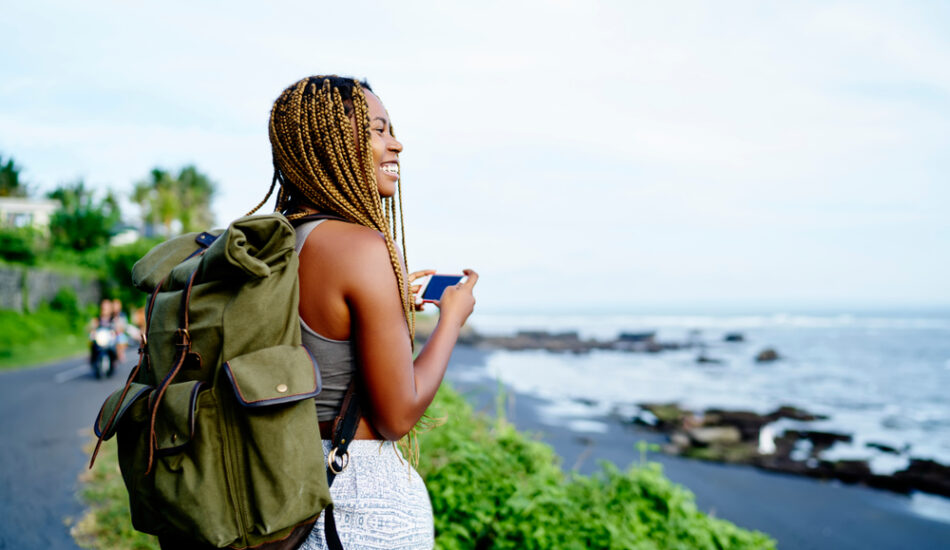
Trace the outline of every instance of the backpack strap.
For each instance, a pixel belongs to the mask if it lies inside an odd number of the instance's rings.
[[[147,352],[147,332],[156,298],[166,280],[164,278],[155,288],[147,304],[147,313],[145,319],[145,325],[141,333],[141,340],[138,352],[139,354],[139,359],[136,365],[130,373],[122,392],[117,402],[122,403],[132,383],[141,369],[144,362],[147,371],[150,367]],[[116,407],[98,438],[97,443],[90,459],[89,468],[92,468],[106,434],[111,428],[119,411],[119,407]]]
[[[344,218],[335,215],[318,213],[314,213],[295,219],[289,221],[295,229],[296,228],[304,223],[312,221],[326,219],[347,222]]]
[[[355,390],[356,382],[355,377],[351,381],[343,400],[340,411],[333,425],[333,433],[332,446],[327,459],[327,471],[328,485],[332,485],[335,476],[345,470],[349,462],[348,448],[357,430],[361,414],[359,403]]]
[[[339,414],[334,422],[332,444],[327,460],[327,479],[328,487],[331,487],[337,474],[341,473],[348,466],[349,456],[347,449],[356,432],[361,415],[359,404],[355,389],[357,384],[355,376],[350,383],[343,400]],[[343,550],[336,527],[332,503],[325,508],[324,515],[325,520],[324,533],[328,549],[333,550]]]
[[[148,439],[149,449],[148,460],[145,475],[151,473],[154,460],[154,456],[157,445],[155,427],[158,409],[166,390],[180,371],[191,350],[191,339],[189,331],[188,309],[192,289],[198,270],[196,267],[189,278],[188,284],[182,292],[180,311],[180,326],[176,333],[177,340],[175,344],[177,351],[175,363],[173,367],[159,385],[156,392],[150,416]]]

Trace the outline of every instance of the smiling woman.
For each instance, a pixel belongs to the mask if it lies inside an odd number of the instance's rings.
[[[324,548],[333,541],[333,523],[344,548],[432,548],[433,524],[430,501],[423,482],[393,442],[411,434],[439,388],[461,327],[473,310],[476,273],[466,269],[467,282],[447,289],[438,303],[441,319],[419,355],[413,360],[415,279],[435,272],[430,269],[408,273],[396,241],[402,234],[400,195],[399,155],[404,147],[394,136],[388,112],[366,82],[335,76],[314,76],[296,82],[282,93],[272,108],[270,130],[275,174],[268,197],[279,182],[276,208],[297,224],[297,248],[300,260],[300,321],[303,345],[309,349],[319,366],[324,388],[315,401],[329,466],[333,505],[320,517],[303,548]],[[355,426],[353,435],[342,434],[346,426]]]

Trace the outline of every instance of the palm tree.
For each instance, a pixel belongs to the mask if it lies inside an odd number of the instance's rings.
[[[121,218],[118,200],[110,190],[103,199],[97,199],[95,192],[80,179],[74,183],[61,185],[51,192],[47,194],[48,198],[60,201],[61,206],[50,220],[50,233],[55,245],[81,251],[97,247],[107,242],[112,235],[114,228]]]
[[[177,179],[179,183],[181,206],[179,219],[185,232],[200,231],[206,230],[215,222],[211,210],[211,200],[215,192],[215,184],[205,175],[199,172],[193,165],[188,165],[181,170]]]
[[[215,222],[210,208],[216,185],[207,175],[203,174],[192,164],[182,168],[176,177],[170,172],[160,168],[153,169],[148,178],[135,184],[131,199],[142,208],[143,220],[147,227],[161,226],[165,237],[172,236],[173,224],[176,220],[181,224],[181,231],[186,232],[208,229]]]
[[[29,191],[26,184],[20,180],[21,167],[17,166],[12,158],[8,158],[5,164],[3,161],[2,156],[0,156],[0,197],[28,197]]]

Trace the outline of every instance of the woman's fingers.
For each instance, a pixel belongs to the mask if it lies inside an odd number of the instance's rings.
[[[470,290],[474,287],[479,277],[478,273],[471,269],[464,269],[462,273],[468,277],[468,278],[465,282],[461,284],[460,288],[466,288]]]
[[[421,270],[413,272],[408,275],[408,280],[410,283],[420,278],[431,275],[435,274],[437,270],[429,269]]]
[[[421,289],[421,285],[411,285],[412,282],[420,278],[437,273],[435,270],[428,269],[426,270],[421,270],[408,274],[408,281],[410,284],[409,290],[411,295],[413,295],[413,306],[416,311],[422,311],[424,306],[421,297],[417,295]]]

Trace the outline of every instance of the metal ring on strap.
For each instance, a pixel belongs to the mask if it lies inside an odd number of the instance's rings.
[[[340,474],[347,468],[349,460],[349,455],[348,451],[344,451],[342,455],[338,456],[336,455],[338,448],[334,447],[329,453],[327,459],[328,468],[335,474]],[[340,466],[336,465],[339,460]]]

